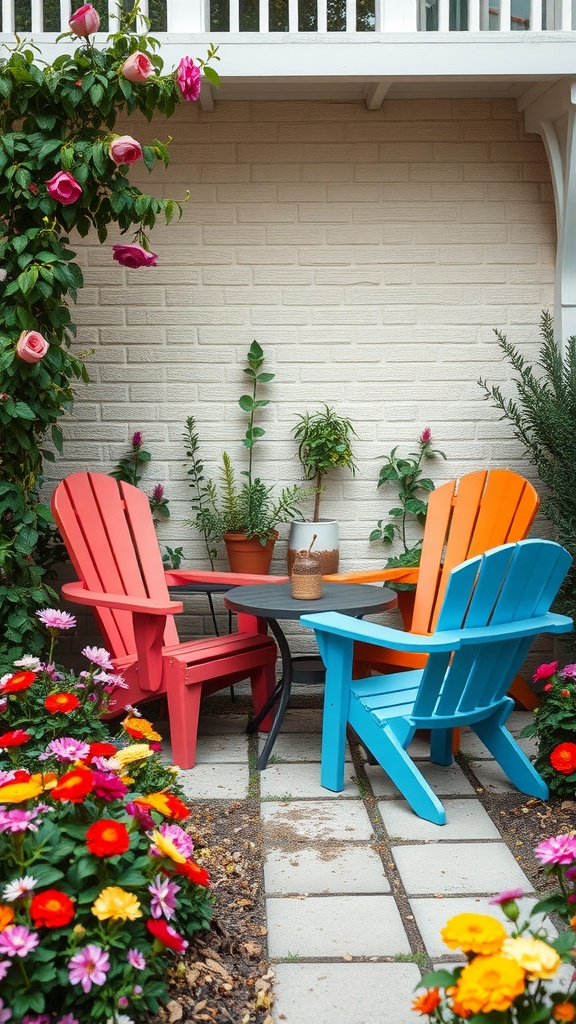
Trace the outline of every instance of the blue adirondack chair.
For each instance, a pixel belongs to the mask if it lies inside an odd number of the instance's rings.
[[[556,543],[542,540],[527,540],[495,548],[458,566],[452,570],[435,632],[427,637],[408,633],[334,613],[301,616],[302,624],[313,629],[326,668],[321,767],[321,786],[337,792],[343,789],[347,721],[419,816],[441,825],[446,823],[445,809],[405,750],[417,729],[431,730],[431,761],[445,766],[452,763],[451,729],[469,724],[519,791],[545,799],[549,789],[504,725],[515,703],[506,692],[524,660],[534,637],[542,633],[563,633],[572,629],[572,620],[548,611],[573,559],[566,550]],[[430,653],[423,669],[361,679],[352,679],[353,647],[357,640],[401,651]]]

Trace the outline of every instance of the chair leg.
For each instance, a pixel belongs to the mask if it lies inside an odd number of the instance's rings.
[[[200,683],[185,685],[185,665],[176,661],[165,669],[166,692],[167,696],[173,761],[175,765],[183,769],[193,768],[196,762],[196,748],[202,688]]]
[[[431,731],[430,748],[430,759],[433,763],[445,766],[451,765],[453,760],[453,730],[449,729],[434,729]]]
[[[474,724],[473,728],[481,740],[492,754],[506,775],[519,791],[545,800],[549,795],[549,790],[546,784],[505,726],[504,723],[509,715],[511,701],[487,719]]]
[[[383,769],[400,791],[417,815],[435,824],[442,825],[446,823],[446,813],[443,806],[403,747],[390,724],[386,723],[381,727],[374,722],[368,712],[361,707],[356,710],[356,705],[360,702],[354,702],[354,708],[351,717],[351,724],[364,743],[367,743],[376,756]]]
[[[275,664],[268,664],[255,669],[250,676],[251,683],[252,697],[255,716],[259,713],[273,693],[275,685]],[[273,719],[272,709],[258,726],[258,730],[262,732],[269,732],[271,728]]]

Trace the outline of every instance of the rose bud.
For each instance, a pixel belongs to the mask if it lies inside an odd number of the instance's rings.
[[[139,143],[129,135],[115,137],[110,144],[109,150],[109,154],[112,160],[118,165],[134,163],[142,158],[142,149]]]
[[[72,33],[79,37],[87,37],[98,31],[100,24],[100,19],[98,13],[95,9],[92,4],[86,4],[82,6],[73,14],[68,23]]]
[[[137,244],[127,245],[118,244],[113,246],[113,259],[122,265],[131,268],[138,268],[144,266],[156,266],[158,259],[157,254],[149,251]]]
[[[37,331],[23,331],[17,343],[16,353],[24,362],[33,363],[40,361],[45,355],[48,350],[49,345],[45,338]]]
[[[142,83],[153,73],[154,69],[153,65],[148,56],[139,51],[135,51],[126,61],[121,68],[121,73],[127,80],[137,83]]]
[[[46,184],[49,195],[58,202],[64,205],[70,205],[76,202],[82,193],[82,188],[73,176],[69,172],[61,171],[55,174]]]

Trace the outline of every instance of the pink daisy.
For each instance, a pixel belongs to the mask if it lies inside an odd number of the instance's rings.
[[[138,970],[143,970],[146,966],[146,960],[143,954],[137,949],[130,949],[127,954],[127,959],[131,966]]]
[[[571,835],[567,834],[550,838],[541,842],[535,849],[534,853],[538,860],[543,864],[570,864],[576,860],[576,835]]]
[[[101,985],[105,983],[107,973],[110,967],[108,953],[95,944],[89,944],[75,953],[68,964],[70,984],[80,984],[86,994],[90,992],[92,985]]]
[[[39,943],[39,938],[37,933],[31,931],[24,926],[16,925],[10,925],[0,933],[0,954],[4,954],[10,957],[18,956],[22,958],[26,957]]]
[[[67,612],[54,609],[46,609],[36,612],[36,615],[43,624],[49,629],[62,630],[72,628],[76,626],[76,618]]]
[[[88,744],[70,737],[63,737],[51,741],[48,748],[60,761],[67,762],[74,762],[78,760],[82,760],[88,756],[90,749]]]
[[[113,669],[113,665],[108,651],[103,648],[93,647],[85,647],[81,652],[89,661],[103,669]]]
[[[502,905],[504,903],[518,899],[524,896],[524,891],[520,887],[515,889],[507,890],[502,892],[490,900],[489,901],[490,904]]]

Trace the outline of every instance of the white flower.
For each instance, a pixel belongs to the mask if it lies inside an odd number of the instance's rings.
[[[40,659],[34,656],[26,655],[13,663],[15,667],[23,668],[32,671],[36,671],[41,668],[42,663]]]
[[[35,887],[38,880],[31,876],[23,876],[4,886],[3,895],[4,899],[8,902],[12,902],[24,896]]]
[[[110,1018],[107,1019],[106,1024],[134,1024],[131,1018],[124,1014],[117,1014],[114,1019]]]

